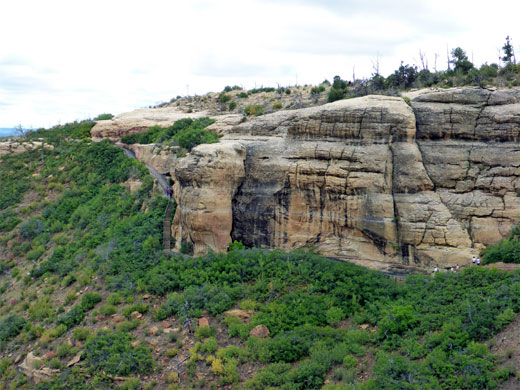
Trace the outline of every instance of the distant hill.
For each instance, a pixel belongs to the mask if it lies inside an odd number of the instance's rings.
[[[15,129],[13,128],[0,128],[0,137],[4,137],[14,135],[15,133]]]

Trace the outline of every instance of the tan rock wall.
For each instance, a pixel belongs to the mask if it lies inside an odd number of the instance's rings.
[[[495,242],[508,233],[520,216],[520,149],[517,144],[520,127],[520,96],[517,90],[497,91],[466,88],[443,91],[421,91],[410,95],[412,108],[399,97],[368,96],[301,110],[275,112],[227,129],[222,143],[197,147],[189,156],[179,161],[173,170],[176,198],[180,206],[173,227],[178,247],[182,239],[194,242],[197,254],[210,248],[218,251],[225,250],[231,239],[241,240],[247,245],[269,248],[292,248],[311,246],[328,256],[371,260],[375,262],[431,267],[434,263],[446,266],[466,263],[485,245]]]

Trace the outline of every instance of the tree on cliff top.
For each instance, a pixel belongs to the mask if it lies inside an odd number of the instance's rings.
[[[508,35],[506,38],[506,42],[502,48],[503,53],[504,51],[504,56],[500,58],[503,61],[507,64],[516,64],[516,59],[514,53],[514,49],[511,43],[510,37]]]
[[[462,72],[462,74],[467,74],[469,70],[473,69],[473,63],[469,61],[465,51],[459,47],[453,49],[451,53],[452,58],[449,62],[455,65],[455,72]]]

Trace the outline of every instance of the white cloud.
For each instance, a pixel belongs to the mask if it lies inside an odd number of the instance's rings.
[[[418,60],[418,50],[425,51],[431,68],[438,53],[437,68],[445,68],[446,47],[462,46],[477,64],[496,61],[506,35],[511,35],[517,49],[515,10],[511,8],[511,2],[498,0],[492,3],[476,0],[470,3],[441,0],[404,0],[399,2],[355,0],[192,0],[108,1],[21,0],[1,3],[0,45],[0,127],[9,127],[15,124],[45,126],[107,112],[118,113],[168,100],[172,97],[190,92],[199,94],[236,84],[249,88],[262,85],[317,83],[338,74],[349,79],[354,67],[357,76],[371,76],[373,59],[379,55],[381,72],[386,75],[397,68],[401,59],[410,64]]]

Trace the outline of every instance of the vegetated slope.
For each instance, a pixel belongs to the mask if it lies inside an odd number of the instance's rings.
[[[520,317],[518,316],[513,322],[508,325],[491,340],[490,339],[491,349],[490,347],[491,352],[499,356],[498,362],[498,366],[506,371],[516,372],[518,367],[520,367]],[[511,377],[499,385],[499,389],[504,390],[515,390],[520,388],[520,378],[517,376],[509,376]]]
[[[153,184],[144,167],[105,142],[93,143],[77,140],[89,132],[74,132],[82,123],[37,134],[54,145],[54,150],[37,150],[0,160],[0,187],[10,189],[1,195],[0,300],[0,377],[3,384],[15,388],[35,388],[26,375],[52,380],[38,384],[37,389],[89,389],[112,388],[124,381],[124,388],[212,388],[237,385],[249,389],[279,388],[288,389],[326,388],[331,389],[416,389],[493,388],[512,374],[510,369],[496,369],[494,357],[483,342],[515,318],[520,308],[520,272],[508,273],[474,267],[460,272],[432,276],[411,275],[403,285],[379,273],[349,264],[330,261],[306,252],[267,252],[235,243],[228,254],[210,253],[204,257],[188,258],[161,251],[162,220],[166,201],[154,195]]]

